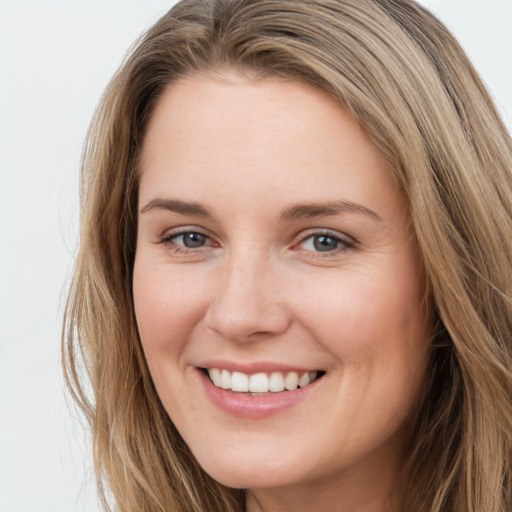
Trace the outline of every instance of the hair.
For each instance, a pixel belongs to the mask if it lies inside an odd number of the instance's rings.
[[[508,512],[512,505],[512,142],[486,89],[456,40],[435,16],[411,0],[184,0],[176,5],[142,36],[106,89],[93,119],[84,150],[81,180],[81,214],[80,245],[65,314],[63,334],[63,364],[68,387],[91,424],[96,477],[105,510],[110,510],[110,492],[121,512],[240,512],[244,509],[245,491],[223,487],[201,469],[160,403],[144,359],[133,310],[132,281],[137,223],[138,161],[148,121],[161,94],[169,84],[191,74],[233,71],[253,77],[279,77],[315,84],[333,97],[355,118],[386,158],[407,200],[437,321],[428,371],[429,379],[415,415],[400,486],[403,510],[422,512]]]

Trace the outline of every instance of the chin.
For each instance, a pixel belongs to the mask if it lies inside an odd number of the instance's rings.
[[[292,485],[305,479],[306,475],[300,470],[301,466],[296,463],[291,464],[283,460],[278,457],[274,457],[270,460],[263,460],[260,453],[258,457],[247,457],[243,458],[235,456],[215,457],[204,461],[198,458],[198,461],[202,468],[216,481],[230,488],[245,489],[272,488]]]
[[[206,471],[212,478],[226,487],[237,489],[265,489],[281,487],[285,487],[298,482],[289,476],[283,477],[279,471],[275,471],[271,468],[242,468],[239,466],[235,468],[214,468],[213,471]]]

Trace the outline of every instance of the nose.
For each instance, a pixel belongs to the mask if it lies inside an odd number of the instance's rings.
[[[205,315],[205,321],[208,328],[225,338],[238,342],[244,342],[276,336],[286,331],[291,322],[291,317],[282,298],[282,289],[278,269],[273,269],[271,264],[254,257],[248,257],[232,258],[223,271],[213,298]]]

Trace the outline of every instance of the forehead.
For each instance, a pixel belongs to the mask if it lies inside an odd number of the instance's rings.
[[[168,86],[158,101],[150,121],[145,139],[143,158],[150,156],[152,152],[165,150],[175,143],[174,150],[179,144],[184,150],[197,142],[211,142],[224,149],[235,151],[242,143],[245,150],[277,146],[286,149],[288,144],[295,145],[298,139],[312,144],[319,136],[336,135],[324,138],[323,149],[334,141],[341,150],[342,138],[346,140],[346,147],[356,148],[348,138],[366,139],[365,152],[379,153],[350,115],[344,112],[340,105],[324,91],[306,83],[275,78],[268,78],[256,80],[234,74],[215,77],[204,75],[194,75],[180,80]]]
[[[283,200],[298,201],[339,199],[340,195],[352,194],[351,200],[362,202],[373,189],[377,203],[388,195],[397,193],[392,176],[381,153],[355,121],[336,101],[323,91],[308,84],[271,78],[253,80],[236,75],[214,78],[203,75],[195,75],[169,85],[158,102],[149,123],[142,152],[140,194],[148,197],[164,190],[171,194],[191,195],[212,192],[228,201],[259,193],[268,198],[270,191],[279,191]]]

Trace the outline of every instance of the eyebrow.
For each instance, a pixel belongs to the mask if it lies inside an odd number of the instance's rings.
[[[280,220],[285,221],[310,219],[325,216],[336,215],[342,213],[357,213],[365,215],[379,221],[382,220],[378,214],[372,210],[362,205],[344,200],[338,200],[325,203],[310,203],[293,205],[283,210],[280,215]]]
[[[168,199],[156,198],[147,203],[140,211],[141,214],[152,210],[159,209],[165,210],[181,214],[198,216],[208,218],[213,218],[212,214],[205,207],[198,203],[178,200],[174,199]]]
[[[279,217],[280,221],[290,221],[310,219],[325,216],[336,215],[342,213],[359,213],[380,221],[381,217],[374,211],[362,205],[344,200],[338,200],[325,203],[301,203],[285,208],[281,213]],[[199,203],[185,201],[174,199],[155,198],[148,203],[140,210],[140,214],[153,210],[165,210],[186,215],[193,215],[206,218],[214,218],[210,211]]]

